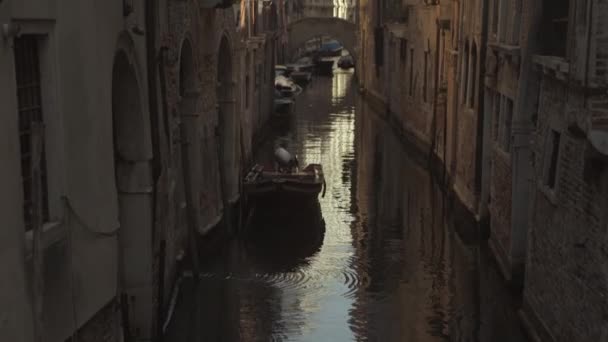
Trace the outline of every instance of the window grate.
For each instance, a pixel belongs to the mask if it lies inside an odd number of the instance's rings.
[[[34,202],[32,185],[32,148],[31,144],[32,134],[32,127],[34,123],[43,123],[42,110],[40,67],[38,45],[38,37],[34,35],[24,35],[14,40],[14,49],[17,92],[21,157],[21,170],[24,201],[23,205],[25,225],[25,230],[31,230],[33,226],[32,218],[34,207]],[[46,160],[43,146],[41,162],[41,176],[42,196],[41,200],[42,210],[42,220],[47,221],[49,217]]]

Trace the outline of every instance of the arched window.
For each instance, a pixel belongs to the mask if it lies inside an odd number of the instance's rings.
[[[471,61],[469,73],[470,73],[470,79],[469,83],[470,87],[468,94],[469,94],[469,106],[474,109],[475,103],[475,98],[477,91],[476,87],[477,85],[477,80],[478,76],[477,72],[478,68],[477,63],[477,48],[475,43],[473,43],[471,50],[470,62]]]

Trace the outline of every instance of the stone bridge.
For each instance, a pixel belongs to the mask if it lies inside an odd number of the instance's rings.
[[[358,50],[357,32],[357,28],[356,24],[340,18],[332,17],[308,17],[293,22],[288,25],[288,56],[293,57],[298,48],[304,47],[306,42],[314,38],[324,35],[329,36],[339,41],[351,54],[356,61]]]

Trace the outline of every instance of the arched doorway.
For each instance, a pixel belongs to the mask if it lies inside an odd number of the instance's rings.
[[[149,130],[149,119],[144,112],[142,94],[131,56],[122,49],[115,56],[112,74],[112,106],[115,179],[117,190],[120,228],[119,233],[119,267],[120,291],[128,307],[129,331],[125,332],[127,336],[145,339],[151,338],[154,307],[153,300],[153,252],[152,248],[153,224],[153,194],[154,188],[151,163],[152,157],[152,145]]]
[[[231,214],[230,207],[238,200],[239,192],[240,162],[240,123],[236,116],[236,101],[234,91],[233,66],[233,59],[230,45],[226,36],[223,36],[219,45],[217,69],[217,87],[219,142],[219,159],[220,177],[222,189],[222,197],[226,222],[229,229],[231,229]]]

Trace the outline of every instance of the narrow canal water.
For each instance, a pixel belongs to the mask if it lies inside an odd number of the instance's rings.
[[[272,147],[280,143],[299,156],[300,164],[322,163],[327,178],[327,193],[315,208],[291,208],[288,222],[254,221],[244,238],[226,243],[204,261],[199,282],[186,278],[182,283],[176,310],[167,332],[166,341],[503,341],[525,341],[516,317],[516,304],[503,283],[483,244],[472,242],[465,243],[456,232],[473,228],[456,227],[442,191],[433,181],[425,167],[415,162],[391,129],[374,114],[358,96],[352,73],[340,72],[331,77],[317,77],[299,98],[295,114],[260,151],[258,158],[265,159],[272,154]],[[277,213],[285,214],[287,207],[276,207]]]

